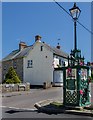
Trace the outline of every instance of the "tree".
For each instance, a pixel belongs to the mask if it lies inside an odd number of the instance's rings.
[[[21,81],[18,76],[16,72],[13,67],[10,67],[7,74],[6,74],[4,82],[5,83],[9,84],[10,82],[10,84],[15,83],[13,84],[20,83],[21,83]]]

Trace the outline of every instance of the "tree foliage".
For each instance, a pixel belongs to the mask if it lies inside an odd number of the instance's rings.
[[[18,76],[16,72],[13,67],[10,67],[7,74],[6,74],[5,78],[4,83],[10,84],[15,83],[13,84],[20,83],[21,83],[21,81]]]

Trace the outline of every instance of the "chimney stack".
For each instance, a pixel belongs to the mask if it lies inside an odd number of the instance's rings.
[[[41,37],[42,38],[40,35],[36,35],[35,38],[35,43],[37,41],[41,41]]]
[[[58,46],[57,44],[56,48],[59,49],[61,48],[58,42]]]
[[[24,42],[20,42],[19,45],[19,49],[20,51],[27,47],[26,43]]]

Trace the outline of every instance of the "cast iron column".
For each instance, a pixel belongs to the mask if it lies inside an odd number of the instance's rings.
[[[76,29],[76,20],[74,20],[74,49],[77,50],[77,42]]]

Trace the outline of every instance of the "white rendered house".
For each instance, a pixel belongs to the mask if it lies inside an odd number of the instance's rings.
[[[29,46],[28,46],[23,42],[22,41],[19,45],[19,50],[16,50],[11,53],[6,57],[3,60],[3,80],[4,78],[5,73],[6,75],[8,68],[9,70],[9,64],[14,67],[16,71],[20,78],[21,78],[22,82],[28,82],[32,85],[43,85],[44,82],[54,82],[54,68],[61,67],[65,64],[66,66],[67,62],[67,58],[68,54],[64,53],[61,49],[60,51],[60,46],[57,46],[57,48],[49,46],[49,45],[43,42],[41,42],[41,38],[38,34],[36,37],[35,35],[35,43],[33,45]]]

